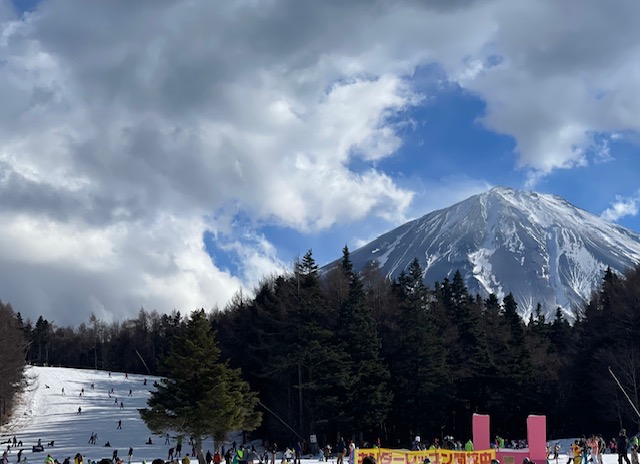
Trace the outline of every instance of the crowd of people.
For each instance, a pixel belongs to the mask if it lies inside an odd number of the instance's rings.
[[[592,435],[588,438],[584,436],[574,441],[570,446],[569,450],[567,464],[603,464],[602,454],[610,453],[618,455],[618,463],[635,464],[639,464],[638,448],[640,439],[638,435],[628,438],[625,429],[621,429],[617,438],[613,438],[608,442],[600,435]],[[553,450],[547,449],[549,459],[558,462],[559,456],[559,446],[555,445]]]

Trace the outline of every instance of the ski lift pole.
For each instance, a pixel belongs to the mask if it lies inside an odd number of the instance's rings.
[[[263,404],[262,402],[258,401],[258,404],[274,416],[285,426],[290,430],[299,438],[302,440],[306,440],[304,438],[299,434],[288,424],[279,416],[273,411]]]
[[[625,396],[629,402],[635,412],[638,416],[640,419],[640,413],[631,399],[624,388],[622,386],[620,382],[613,372],[610,366],[608,369],[610,373]]]

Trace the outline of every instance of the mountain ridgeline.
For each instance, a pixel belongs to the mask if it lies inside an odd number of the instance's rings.
[[[460,271],[470,292],[485,297],[493,292],[500,300],[511,292],[525,321],[539,303],[545,315],[552,317],[559,306],[571,320],[575,309],[583,307],[599,284],[607,267],[620,274],[640,263],[640,234],[606,221],[574,206],[559,196],[514,190],[510,188],[498,187],[404,224],[351,253],[354,268],[362,270],[375,261],[385,275],[396,279],[416,257],[424,271],[424,283],[431,285]],[[325,270],[337,266],[336,262],[326,266]]]

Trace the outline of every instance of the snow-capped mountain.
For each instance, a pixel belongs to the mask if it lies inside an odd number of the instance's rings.
[[[525,320],[539,302],[544,313],[552,317],[559,306],[570,316],[574,308],[589,299],[591,292],[599,286],[607,266],[620,273],[640,263],[640,234],[606,221],[574,206],[559,196],[521,191],[503,187],[496,187],[484,193],[476,195],[445,209],[435,211],[392,230],[365,246],[350,253],[355,269],[360,269],[375,259],[385,274],[394,278],[416,257],[425,271],[425,281],[429,286],[447,277],[451,278],[456,270],[460,270],[471,293],[486,296],[492,292],[501,299],[511,291]]]

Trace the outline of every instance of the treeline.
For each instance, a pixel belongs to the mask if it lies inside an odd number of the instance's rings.
[[[383,277],[375,264],[361,272],[354,271],[346,246],[339,266],[321,276],[311,252],[295,262],[291,273],[266,278],[250,298],[239,292],[224,310],[209,315],[223,356],[234,367],[238,367],[260,399],[265,419],[257,435],[281,443],[315,434],[319,443],[334,442],[338,434],[371,443],[379,438],[387,446],[407,446],[416,434],[427,440],[448,435],[464,440],[471,436],[471,414],[490,413],[493,432],[509,438],[525,438],[528,414],[546,414],[549,437],[566,437],[594,433],[612,434],[622,426],[634,430],[640,429],[639,420],[628,400],[638,406],[640,390],[640,266],[621,277],[608,270],[588,305],[578,309],[572,326],[558,308],[552,320],[546,320],[540,305],[525,325],[512,294],[500,301],[494,294],[485,299],[469,293],[460,274],[427,287],[418,259],[394,282]],[[86,326],[60,328],[40,317],[34,325],[15,314],[16,325],[28,343],[26,359],[34,363],[158,374],[158,361],[167,353],[172,339],[184,330],[185,319],[177,312],[167,316],[141,309],[135,319],[105,325],[93,315]],[[617,375],[626,396],[615,382],[608,368]]]

